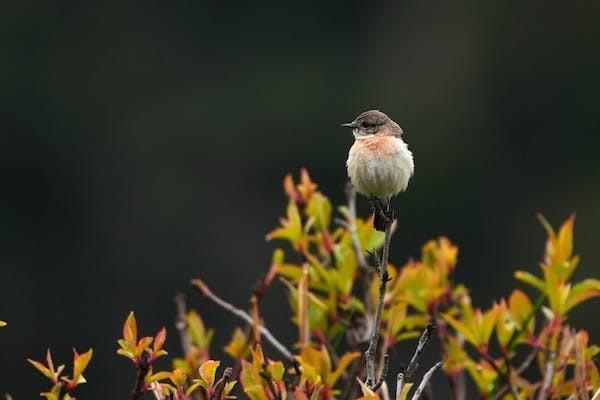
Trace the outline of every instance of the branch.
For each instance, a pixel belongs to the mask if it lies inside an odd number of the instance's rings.
[[[418,400],[428,384],[435,371],[441,367],[444,361],[440,361],[430,368],[430,370],[424,375],[422,380],[416,391],[415,391],[413,395],[412,400]]]
[[[254,324],[252,317],[246,312],[237,308],[214,294],[204,282],[198,279],[196,279],[191,281],[192,285],[204,296],[219,306],[250,325]],[[292,353],[280,342],[279,342],[265,326],[261,325],[259,327],[260,332],[265,339],[286,358],[290,361],[295,362]]]
[[[145,378],[148,372],[150,367],[150,363],[148,362],[148,358],[147,353],[144,353],[138,365],[138,369],[135,381],[134,382],[134,386],[130,395],[130,400],[135,400],[139,399],[142,395],[144,391],[145,382]]]
[[[220,400],[222,396],[225,387],[231,378],[232,376],[233,371],[231,367],[229,367],[224,370],[222,377],[222,379],[218,386],[216,387],[215,392],[212,398],[214,400]]]
[[[366,384],[368,387],[373,388],[376,382],[375,373],[375,359],[379,337],[379,333],[384,305],[384,300],[388,278],[387,268],[389,256],[392,228],[392,221],[387,221],[385,228],[385,240],[381,259],[378,266],[380,283],[379,288],[379,295],[374,325],[373,326],[368,348],[365,354],[366,362],[366,369],[367,373]]]
[[[414,354],[409,363],[409,364],[404,373],[399,373],[397,376],[397,398],[401,394],[403,387],[406,382],[409,382],[416,371],[419,365],[419,361],[423,353],[425,348],[429,341],[432,335],[431,335],[436,326],[432,323],[429,323],[422,333],[420,337]]]
[[[187,313],[186,296],[182,293],[178,293],[175,297],[175,301],[177,308],[177,316],[175,322],[175,326],[180,335],[182,349],[185,357],[191,349],[191,344],[187,332]]]
[[[385,354],[383,361],[383,368],[380,376],[378,381],[375,385],[372,390],[377,391],[382,385],[384,383],[387,376],[389,365],[389,361],[390,357],[389,354]]]
[[[425,348],[431,337],[431,334],[436,327],[434,323],[429,323],[421,335],[418,342],[417,347],[413,356],[406,370],[405,375],[405,380],[410,381],[413,375],[416,371],[419,365],[419,361],[423,353]]]
[[[537,398],[539,400],[544,400],[548,398],[547,393],[551,386],[552,380],[554,373],[554,363],[556,356],[556,352],[551,351],[547,361],[546,366],[543,383]]]

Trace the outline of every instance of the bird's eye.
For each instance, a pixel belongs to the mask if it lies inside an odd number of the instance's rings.
[[[363,127],[367,129],[372,127],[375,125],[368,122],[363,122]]]

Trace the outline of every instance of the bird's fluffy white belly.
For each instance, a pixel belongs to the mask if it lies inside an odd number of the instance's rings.
[[[359,138],[352,147],[347,162],[348,173],[351,180],[358,192],[368,196],[375,196],[381,199],[386,200],[407,188],[409,180],[414,171],[414,165],[412,153],[408,150],[407,146],[401,139],[393,137],[377,138],[383,142],[376,145],[368,145]]]

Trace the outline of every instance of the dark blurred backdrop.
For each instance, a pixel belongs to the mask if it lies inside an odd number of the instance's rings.
[[[122,323],[129,310],[135,310],[144,333],[153,333],[164,324],[170,329],[168,348],[175,355],[179,347],[173,327],[175,293],[186,289],[189,278],[202,276],[217,292],[244,307],[253,281],[267,268],[274,245],[263,239],[286,208],[281,186],[283,175],[304,166],[336,202],[342,201],[346,174],[344,164],[353,137],[339,126],[367,108],[380,108],[400,122],[416,160],[416,174],[407,193],[396,201],[401,227],[393,242],[392,261],[398,263],[418,254],[423,241],[445,233],[461,247],[458,278],[471,286],[475,302],[487,307],[493,299],[507,294],[515,283],[511,273],[517,267],[537,271],[545,236],[534,214],[540,211],[555,225],[577,210],[576,250],[583,258],[576,277],[598,276],[600,209],[600,115],[598,109],[600,82],[600,2],[467,1],[463,2],[272,2],[268,3],[190,2],[40,2],[19,1],[3,4],[0,16],[0,82],[2,114],[0,152],[0,317],[10,325],[0,331],[0,391],[10,391],[18,399],[34,398],[47,384],[25,361],[26,357],[41,358],[48,346],[70,363],[70,346],[96,351],[80,396],[86,399],[125,398],[133,380],[133,368],[114,353]],[[268,323],[289,343],[296,332],[287,318],[283,289],[275,288],[263,309]],[[190,301],[217,330],[215,357],[237,322],[192,294]],[[575,311],[573,323],[589,328],[596,340],[599,323],[590,305]]]

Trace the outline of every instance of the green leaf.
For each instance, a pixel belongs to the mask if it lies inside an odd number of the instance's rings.
[[[528,284],[539,290],[544,293],[546,292],[546,284],[540,279],[528,272],[519,270],[515,272],[515,277],[516,279]]]
[[[565,313],[569,311],[576,306],[589,299],[600,296],[600,280],[594,279],[587,279],[575,285],[571,288],[566,301],[565,306]]]

